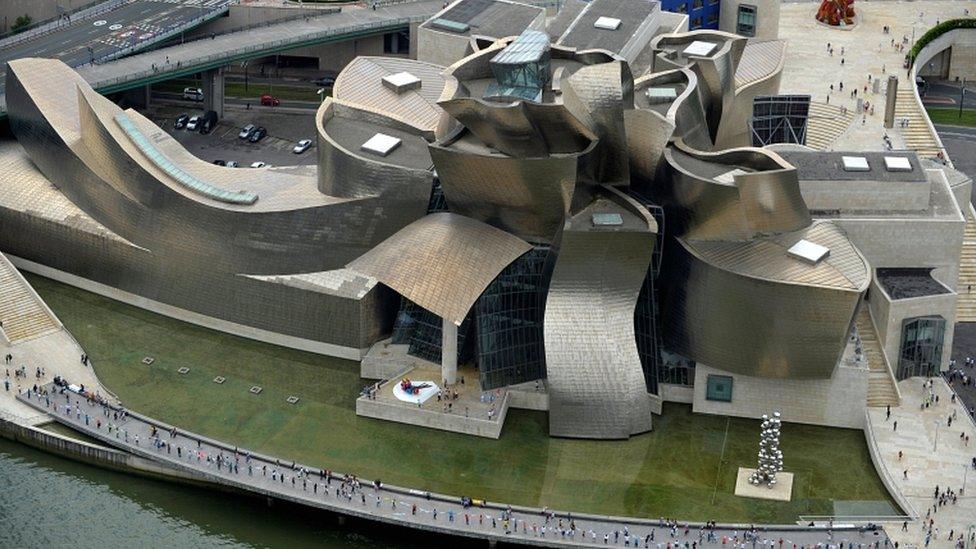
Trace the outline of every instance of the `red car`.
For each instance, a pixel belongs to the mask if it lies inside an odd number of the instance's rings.
[[[260,98],[261,106],[277,106],[281,103],[279,99],[269,94],[263,94]]]

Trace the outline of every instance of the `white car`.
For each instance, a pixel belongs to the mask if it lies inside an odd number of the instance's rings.
[[[186,125],[186,129],[189,131],[194,131],[198,130],[201,121],[201,117],[197,116],[192,116],[189,120]]]
[[[239,133],[239,139],[246,139],[250,137],[254,132],[256,130],[256,126],[253,124],[248,124],[242,128],[242,129]]]
[[[226,167],[230,167],[233,168],[239,167],[239,166],[238,162],[231,160],[230,160],[226,162]]]
[[[251,169],[252,168],[257,168],[270,167],[269,165],[264,162],[260,161],[257,161],[250,164]]]
[[[297,142],[297,143],[293,148],[293,153],[300,154],[306,151],[311,147],[312,143],[311,139],[304,139]]]
[[[203,90],[200,88],[188,87],[184,88],[182,96],[184,100],[203,101],[204,97]]]

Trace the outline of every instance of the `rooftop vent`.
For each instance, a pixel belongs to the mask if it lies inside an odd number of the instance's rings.
[[[619,226],[623,225],[623,220],[621,214],[617,213],[594,213],[592,216],[592,221],[594,226]]]
[[[842,156],[843,171],[854,172],[865,172],[870,171],[870,167],[866,158],[867,157],[855,156]]]
[[[716,44],[710,42],[700,41],[694,41],[682,51],[684,56],[696,56],[701,57],[709,55],[715,48]]]
[[[885,156],[884,159],[886,170],[890,172],[911,172],[913,168],[908,157],[895,157]]]
[[[823,246],[803,239],[801,239],[788,250],[788,254],[796,258],[815,265],[825,258],[829,255],[829,248]]]
[[[381,133],[377,133],[363,144],[361,147],[362,150],[385,157],[392,153],[395,149],[401,145],[402,141],[401,139]]]
[[[469,24],[454,21],[442,18],[438,18],[431,21],[430,25],[435,28],[457,33],[466,33],[470,28]]]
[[[381,83],[387,88],[392,90],[398,94],[411,90],[419,89],[421,86],[421,80],[415,76],[408,72],[400,72],[395,74],[384,76]]]
[[[601,16],[594,23],[594,27],[599,29],[606,30],[617,30],[621,24],[621,20],[616,18]]]
[[[719,183],[730,185],[735,183],[734,177],[738,175],[742,175],[750,173],[746,171],[738,168],[734,169],[714,177],[713,180]]]

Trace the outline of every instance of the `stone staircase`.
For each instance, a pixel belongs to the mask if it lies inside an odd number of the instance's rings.
[[[13,344],[45,335],[62,329],[60,323],[49,311],[45,305],[36,295],[26,281],[6,257],[0,255],[0,322],[9,342]]]
[[[940,151],[938,142],[926,123],[927,116],[920,104],[916,101],[913,91],[909,86],[914,85],[909,82],[908,86],[900,85],[897,91],[895,110],[895,126],[903,136],[906,148],[917,152],[919,156],[936,157]],[[909,120],[908,127],[899,127],[899,121],[905,118]]]
[[[900,402],[899,395],[893,379],[889,372],[889,366],[885,358],[866,304],[861,306],[856,319],[857,332],[861,342],[862,350],[869,366],[869,373],[867,405],[871,407],[898,406]]]
[[[967,210],[964,237],[961,253],[958,283],[958,294],[956,314],[956,322],[976,322],[976,221]],[[969,286],[973,286],[973,292],[969,291]]]
[[[816,102],[810,102],[806,134],[806,145],[817,150],[829,150],[831,144],[849,128],[854,118],[853,112],[842,114],[840,107]]]

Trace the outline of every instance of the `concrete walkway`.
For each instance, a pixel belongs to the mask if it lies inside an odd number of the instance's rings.
[[[53,386],[47,385],[41,389],[53,392],[47,396],[26,392],[18,396],[21,402],[53,416],[57,421],[112,446],[214,483],[343,514],[452,535],[543,546],[600,546],[606,544],[641,546],[663,547],[669,543],[694,541],[707,547],[746,544],[744,526],[718,527],[712,541],[706,539],[699,525],[681,526],[673,530],[656,520],[549,512],[542,509],[504,506],[492,503],[465,509],[457,496],[446,496],[384,485],[378,490],[367,480],[356,481],[339,473],[326,473],[314,468],[228,446],[193,433],[178,431],[175,437],[170,434],[172,427],[133,413],[122,419],[116,419],[117,408],[101,405],[69,391],[53,391]],[[812,547],[819,543],[860,543],[884,547],[884,531],[864,531],[853,526],[835,525],[833,532],[820,528],[782,526],[758,531],[757,544],[779,544],[781,539],[784,546]],[[153,425],[159,430],[155,440],[151,433]],[[654,539],[649,545],[643,542],[652,534]]]
[[[779,36],[788,41],[785,64],[782,76],[781,93],[810,94],[815,102],[825,102],[830,94],[829,105],[845,106],[853,112],[857,101],[849,95],[852,90],[858,87],[858,96],[876,106],[874,115],[858,116],[848,130],[837,138],[831,146],[832,150],[882,150],[883,144],[884,82],[891,73],[899,77],[899,91],[914,85],[902,65],[908,46],[900,53],[889,44],[893,38],[898,45],[904,36],[918,38],[939,20],[962,17],[965,8],[976,14],[976,1],[930,0],[923,2],[889,1],[855,2],[855,9],[859,16],[859,23],[850,31],[828,27],[817,22],[814,17],[819,2],[782,3]],[[924,120],[912,120],[904,131],[897,127],[887,130],[895,150],[906,148],[905,133],[923,127]],[[868,76],[882,79],[881,93],[873,94],[870,84],[866,95],[863,87],[868,84]],[[884,25],[892,28],[890,34],[883,34]],[[834,48],[833,56],[828,53],[827,43]],[[840,82],[844,82],[844,92],[839,91]],[[834,93],[830,93],[829,84],[834,85]]]
[[[878,470],[889,489],[897,493],[895,497],[906,501],[914,508],[906,511],[917,513],[920,519],[909,523],[905,532],[901,523],[885,524],[886,529],[892,539],[903,544],[924,545],[929,519],[934,521],[929,547],[955,547],[954,542],[947,539],[951,531],[957,539],[960,533],[966,536],[976,533],[976,474],[970,463],[976,453],[976,430],[960,403],[951,403],[951,391],[942,378],[932,378],[932,394],[938,396],[939,401],[923,409],[922,404],[931,392],[923,386],[927,378],[912,378],[899,383],[902,399],[902,406],[891,408],[891,418],[886,418],[886,408],[868,408],[870,443],[876,451],[884,470]],[[934,497],[936,485],[943,491],[950,487],[958,496],[955,502],[932,508],[938,503]],[[956,417],[948,427],[948,419],[953,413]],[[970,438],[967,446],[965,436]]]

